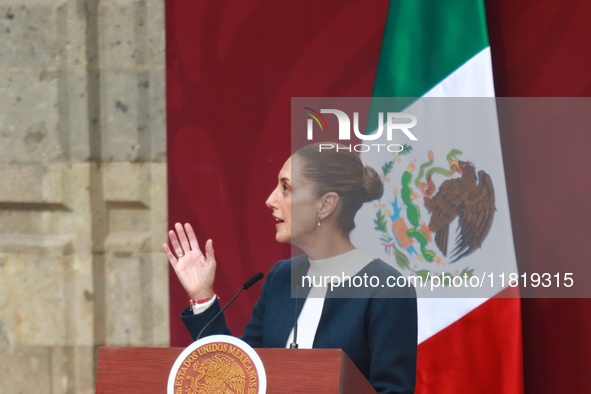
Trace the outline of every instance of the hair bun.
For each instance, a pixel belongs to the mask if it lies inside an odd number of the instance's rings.
[[[366,165],[364,167],[363,182],[363,186],[365,193],[366,198],[365,198],[364,202],[372,201],[380,198],[383,194],[383,185],[382,181],[376,171],[371,167]]]

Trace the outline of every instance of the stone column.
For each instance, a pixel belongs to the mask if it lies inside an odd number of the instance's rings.
[[[160,246],[166,239],[167,222],[164,45],[164,2],[159,0],[3,0],[0,7],[0,198],[0,393],[93,393],[97,346],[166,346],[168,342],[168,282],[167,263]]]

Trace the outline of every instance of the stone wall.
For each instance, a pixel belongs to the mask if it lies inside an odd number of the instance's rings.
[[[97,346],[167,346],[169,337],[167,263],[160,246],[166,239],[167,222],[164,45],[164,1],[158,0],[1,0],[0,5],[0,182],[0,393],[93,393]]]

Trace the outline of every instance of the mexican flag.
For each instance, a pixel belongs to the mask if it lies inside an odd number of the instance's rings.
[[[394,1],[390,3],[373,97],[408,97],[401,111],[416,115],[418,122],[413,131],[419,141],[404,141],[402,152],[379,154],[361,153],[362,160],[380,170],[386,191],[380,202],[362,211],[359,228],[375,228],[372,235],[353,233],[356,243],[394,265],[405,275],[414,275],[441,282],[446,277],[451,281],[436,294],[431,289],[419,293],[419,339],[416,393],[523,393],[520,302],[508,278],[517,272],[494,99],[493,76],[483,0],[430,1],[426,0]],[[454,293],[452,281],[468,288],[463,294]]]

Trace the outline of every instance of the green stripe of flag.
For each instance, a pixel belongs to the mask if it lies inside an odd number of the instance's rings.
[[[392,0],[388,13],[378,68],[373,93],[373,97],[420,97],[480,51],[489,46],[483,0]]]

